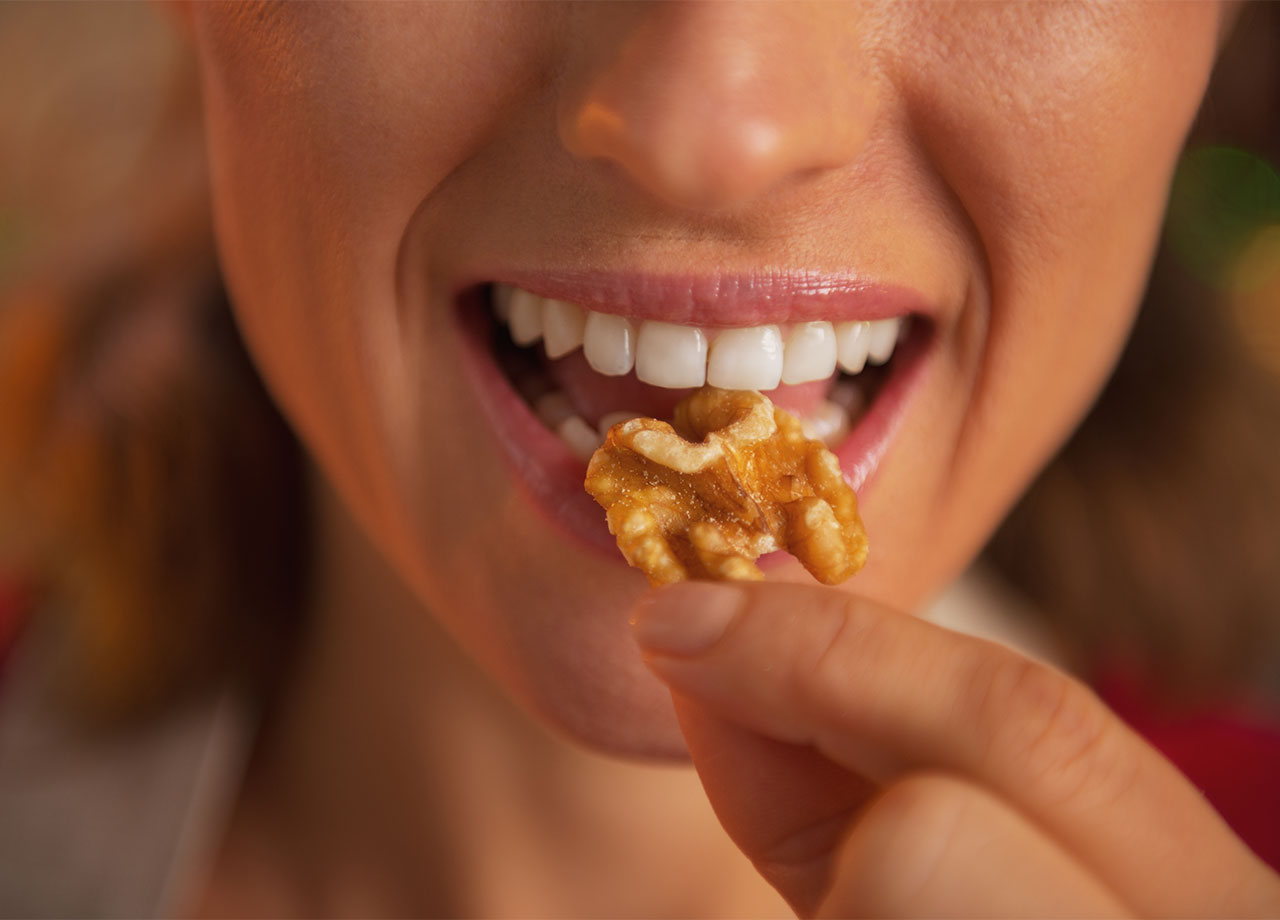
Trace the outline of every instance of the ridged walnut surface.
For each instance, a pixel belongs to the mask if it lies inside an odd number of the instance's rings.
[[[764,553],[786,548],[820,583],[836,584],[855,574],[866,561],[867,542],[852,488],[844,481],[836,458],[822,442],[805,438],[799,421],[760,393],[704,387],[677,404],[672,424],[650,418],[633,419],[614,426],[589,463],[584,487],[606,509],[608,526],[625,558],[655,585],[687,580],[763,580],[755,559]]]

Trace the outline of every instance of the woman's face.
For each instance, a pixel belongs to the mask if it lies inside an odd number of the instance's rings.
[[[265,379],[317,463],[428,611],[519,701],[587,742],[615,750],[662,751],[678,746],[666,692],[645,671],[627,632],[628,610],[647,582],[624,564],[581,485],[585,467],[517,392],[560,391],[587,424],[615,410],[666,412],[674,392],[592,369],[627,360],[621,316],[639,340],[633,355],[649,382],[688,383],[711,358],[769,386],[767,349],[718,343],[723,328],[775,326],[786,343],[801,321],[830,322],[844,364],[857,366],[858,321],[912,317],[883,371],[835,374],[821,346],[796,367],[819,381],[780,390],[776,398],[801,414],[853,425],[836,450],[858,494],[871,545],[869,564],[846,588],[906,610],[917,607],[970,561],[1021,490],[1080,418],[1117,356],[1142,291],[1173,165],[1204,88],[1216,48],[1220,12],[1209,5],[905,4],[253,4],[191,9],[204,86],[219,244],[238,319]],[[580,349],[551,362],[540,344],[513,358],[506,328],[491,321],[494,282],[587,307],[589,364]],[[517,293],[521,323],[547,309],[572,332],[575,312]],[[808,578],[793,561],[775,561],[770,577]],[[737,339],[767,342],[770,331],[737,334]]]

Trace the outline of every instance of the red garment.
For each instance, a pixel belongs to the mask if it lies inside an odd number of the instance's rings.
[[[1260,702],[1245,701],[1173,711],[1160,705],[1134,681],[1116,673],[1098,683],[1099,694],[1114,711],[1168,758],[1199,788],[1232,828],[1266,862],[1280,872],[1280,713]]]
[[[0,573],[0,678],[3,677],[5,663],[11,649],[15,643],[29,604],[29,593],[24,582]]]

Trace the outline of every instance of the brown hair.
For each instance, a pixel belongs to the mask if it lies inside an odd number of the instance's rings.
[[[219,282],[212,238],[194,73],[185,70],[166,103],[158,132],[143,151],[135,175],[103,207],[100,216],[67,237],[0,300],[0,561],[33,582],[41,627],[60,631],[59,682],[72,711],[102,723],[148,713],[230,669],[259,681],[277,669],[288,622],[301,610],[305,562],[306,509],[300,448],[262,386],[243,347]]]
[[[106,208],[107,222],[50,258],[0,301],[0,554],[17,558],[42,586],[40,612],[68,630],[67,684],[78,710],[105,717],[144,712],[234,665],[258,673],[289,645],[290,619],[304,607],[308,532],[299,447],[262,386],[235,329],[216,275],[193,75],[187,71],[133,184]],[[994,537],[987,555],[1049,618],[1086,668],[1097,648],[1120,648],[1164,677],[1203,683],[1255,677],[1280,646],[1274,611],[1280,610],[1280,466],[1280,391],[1275,380],[1246,359],[1219,292],[1193,284],[1168,253],[1162,255],[1132,342],[1097,407]],[[1264,81],[1271,97],[1258,92],[1256,61],[1275,62],[1275,13],[1252,11],[1224,58],[1199,129],[1220,136],[1232,124],[1236,141],[1277,158],[1266,120],[1232,108],[1251,91],[1260,112],[1278,111],[1275,73]]]

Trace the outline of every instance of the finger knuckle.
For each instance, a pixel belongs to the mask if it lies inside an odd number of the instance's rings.
[[[876,829],[884,831],[883,841],[909,850],[926,835],[931,839],[936,839],[936,832],[940,826],[951,823],[967,807],[971,788],[961,780],[940,773],[916,772],[907,775],[884,789],[869,808],[863,820],[871,822]]]
[[[885,789],[864,811],[840,855],[845,899],[857,904],[860,911],[877,914],[911,903],[928,889],[952,848],[963,844],[961,831],[979,793],[963,781],[941,774],[924,772],[909,774]]]
[[[1035,782],[1035,788],[1060,804],[1072,800],[1099,799],[1108,801],[1123,793],[1130,771],[1116,721],[1092,692],[1074,679],[1039,662],[1006,653],[991,661],[980,673],[976,688],[979,724],[989,742],[984,753],[987,769],[1008,773],[1015,780]]]

